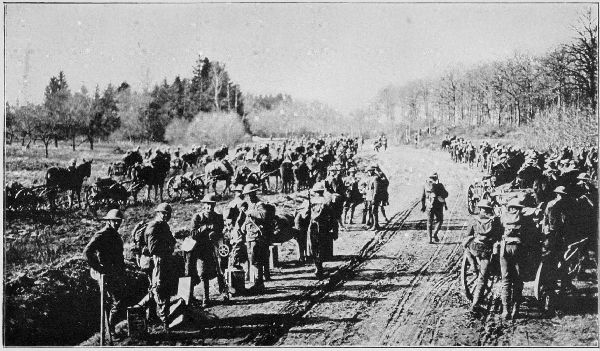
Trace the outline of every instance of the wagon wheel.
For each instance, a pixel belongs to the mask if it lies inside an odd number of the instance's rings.
[[[460,277],[461,285],[465,297],[470,303],[473,299],[473,294],[475,286],[479,271],[475,258],[467,249],[463,256],[461,267],[461,272]]]
[[[475,206],[476,206],[474,198],[473,200],[474,194],[474,189],[473,185],[470,185],[468,189],[467,196],[467,205],[468,211],[470,214],[474,214],[475,212]]]
[[[223,243],[220,243],[218,247],[218,253],[220,257],[228,257],[230,253],[230,249],[229,246]]]
[[[19,211],[28,211],[35,210],[36,203],[34,202],[35,198],[35,194],[29,189],[25,188],[18,191],[15,196],[14,205],[14,210]]]
[[[183,189],[182,185],[183,185],[181,181],[177,184],[179,176],[173,176],[168,180],[167,185],[167,196],[173,201],[178,201],[182,199],[182,195]]]
[[[197,176],[192,179],[192,182],[190,191],[194,199],[200,199],[204,196],[207,191],[206,186],[202,178],[202,176]]]

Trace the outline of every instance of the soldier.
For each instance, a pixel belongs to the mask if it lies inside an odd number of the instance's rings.
[[[91,268],[93,276],[99,273],[104,275],[105,290],[107,295],[112,302],[109,314],[109,320],[108,325],[110,334],[114,336],[115,332],[115,326],[120,318],[121,320],[125,311],[124,297],[126,296],[125,283],[125,267],[123,249],[123,241],[118,231],[124,218],[122,212],[116,209],[112,209],[101,219],[107,223],[101,230],[94,235],[84,250],[84,254]]]
[[[474,291],[471,312],[475,313],[479,307],[479,303],[481,299],[489,277],[488,270],[488,266],[493,252],[494,246],[500,239],[502,235],[502,226],[499,218],[495,216],[490,201],[483,199],[476,205],[480,210],[479,214],[475,216],[467,231],[467,240],[464,245],[474,257],[479,268],[479,272]]]
[[[367,229],[376,230],[380,230],[378,219],[378,203],[376,200],[376,196],[379,186],[379,181],[378,177],[375,173],[377,166],[371,165],[367,170],[368,174],[367,178],[365,182],[365,207],[367,208],[368,216],[367,225]]]
[[[76,162],[77,162],[76,158],[72,159],[71,159],[68,164],[67,169],[69,172],[74,173],[76,170]]]
[[[241,269],[241,265],[245,262],[247,262],[247,253],[245,241],[240,229],[245,220],[244,205],[243,185],[238,185],[233,189],[236,197],[226,206],[225,225],[230,235],[230,243],[232,247],[230,255],[230,262],[231,266]]]
[[[203,290],[204,294],[203,303],[203,307],[210,307],[210,302],[209,285],[211,279],[217,278],[219,287],[219,291],[223,296],[224,303],[229,301],[228,291],[224,276],[219,263],[217,249],[218,243],[223,237],[223,217],[214,211],[216,202],[216,195],[207,195],[201,200],[202,206],[202,211],[194,215],[191,222],[191,238],[196,242],[191,250],[185,253],[186,263],[186,276],[192,276],[192,285],[196,285],[200,280],[203,284]]]
[[[249,263],[256,269],[257,275],[254,285],[249,290],[260,293],[264,288],[264,280],[270,279],[270,275],[268,263],[269,259],[269,245],[272,234],[272,220],[274,217],[274,207],[270,206],[259,200],[256,193],[259,189],[251,184],[247,184],[244,188],[243,194],[247,199],[243,206],[246,219],[241,227],[241,231],[244,236],[246,242],[249,259]]]
[[[170,205],[166,203],[160,203],[155,210],[156,216],[147,226],[145,232],[145,236],[148,249],[153,261],[153,267],[151,293],[157,305],[157,313],[164,326],[164,330],[168,331],[167,319],[169,311],[170,294],[175,283],[173,279],[173,274],[170,269],[171,257],[174,251],[176,241],[171,232],[168,222],[171,218],[172,213],[172,209]]]
[[[345,192],[345,187],[343,179],[340,173],[341,169],[339,164],[333,164],[329,169],[329,176],[325,180],[324,186],[325,186],[327,192],[331,193],[330,199],[333,212],[332,215],[335,215],[336,220],[338,221],[338,225],[343,228],[342,218]]]
[[[561,280],[561,288],[564,289],[572,287],[563,265],[558,270],[558,264],[569,240],[572,233],[573,217],[572,211],[575,207],[574,203],[567,192],[564,186],[558,186],[554,191],[556,194],[556,198],[548,203],[545,210],[542,228],[545,238],[543,244],[543,252],[544,262],[554,269],[549,270],[553,277],[548,277],[547,294],[549,298],[546,302],[545,309],[547,313],[552,313],[554,309],[555,295],[558,280]]]
[[[500,248],[501,287],[502,286],[501,297],[503,308],[502,318],[506,319],[509,318],[515,319],[517,316],[522,297],[523,283],[522,272],[523,268],[523,258],[525,254],[523,246],[523,242],[530,231],[531,227],[522,214],[523,203],[517,198],[510,200],[507,206],[507,210],[501,215],[501,221],[504,228]]]
[[[448,196],[448,193],[442,183],[438,182],[438,173],[433,173],[426,182],[421,199],[422,206],[421,211],[427,213],[427,228],[430,243],[436,242],[439,242],[438,233],[443,223],[443,213],[445,205],[445,200]],[[436,224],[435,229],[432,228],[435,221]]]
[[[348,171],[349,175],[343,179],[344,183],[345,191],[345,197],[343,215],[343,224],[353,224],[353,220],[355,209],[358,204],[362,198],[359,188],[359,181],[356,175],[357,170],[354,168],[350,168]],[[348,222],[347,216],[349,210],[350,212],[350,217]]]
[[[389,196],[388,191],[389,181],[387,177],[384,173],[379,166],[375,166],[375,172],[377,176],[378,184],[375,196],[374,203],[375,208],[379,208],[386,222],[389,221],[385,212],[384,206],[389,205]]]
[[[313,258],[315,269],[314,273],[317,279],[322,279],[323,275],[324,246],[323,242],[329,234],[331,223],[337,223],[335,218],[331,216],[330,210],[328,204],[328,199],[324,196],[325,188],[323,182],[317,182],[310,191],[315,194],[305,203],[301,212],[303,217],[309,219],[308,232],[308,240],[309,244],[307,248]]]

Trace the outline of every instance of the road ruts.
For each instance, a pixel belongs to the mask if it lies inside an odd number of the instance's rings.
[[[357,255],[350,259],[350,261],[330,274],[328,278],[320,281],[310,288],[306,290],[298,297],[293,299],[277,312],[278,315],[282,316],[282,318],[262,328],[256,333],[247,337],[241,344],[262,345],[273,345],[283,336],[316,304],[328,294],[354,275],[356,268],[375,254],[384,245],[385,245],[395,232],[397,227],[401,226],[419,202],[418,198],[410,203],[409,207],[393,216],[389,224],[385,226],[382,230],[377,232],[375,236],[364,245]]]
[[[444,323],[444,309],[446,305],[459,306],[464,304],[458,289],[458,272],[462,249],[461,244],[468,215],[463,207],[466,181],[473,172],[454,167],[443,160],[433,166],[444,176],[445,183],[450,193],[449,202],[450,211],[446,212],[445,224],[440,232],[441,243],[429,244],[426,232],[424,215],[417,211],[412,213],[389,241],[382,247],[378,253],[358,267],[356,276],[337,289],[329,298],[315,306],[307,313],[302,324],[292,329],[277,345],[383,345],[398,346],[436,344],[438,326]],[[398,189],[398,193],[414,190],[415,181],[421,186],[427,172],[420,177],[412,177],[406,181],[413,186]],[[424,168],[431,167],[431,160],[423,157]],[[411,167],[418,167],[422,165],[412,161]]]

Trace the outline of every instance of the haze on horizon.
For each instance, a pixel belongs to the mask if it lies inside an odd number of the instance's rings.
[[[286,93],[297,99],[319,100],[345,113],[367,105],[379,90],[389,84],[402,84],[414,79],[436,75],[457,64],[464,66],[507,58],[517,52],[540,54],[561,43],[569,42],[574,36],[571,26],[576,24],[579,14],[592,5],[597,13],[597,4],[542,3],[516,4],[348,4],[241,4],[6,4],[5,11],[5,98],[10,104],[20,101],[41,102],[50,77],[64,71],[72,91],[79,90],[83,84],[91,92],[97,84],[102,89],[110,83],[117,85],[126,80],[136,90],[159,83],[165,78],[170,84],[176,76],[191,77],[193,67],[199,54],[225,64],[232,80],[240,85],[243,93],[260,94]]]

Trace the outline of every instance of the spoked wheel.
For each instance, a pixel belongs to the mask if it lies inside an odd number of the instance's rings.
[[[202,176],[197,176],[192,179],[191,190],[192,197],[197,200],[202,199],[206,193],[207,191],[206,186],[202,178]]]
[[[463,256],[461,267],[461,273],[460,278],[464,296],[470,303],[473,299],[473,294],[475,286],[479,272],[479,268],[477,265],[475,257],[467,250],[466,250]]]
[[[220,243],[218,247],[218,253],[220,257],[228,257],[230,253],[230,249],[229,246],[224,243]]]
[[[183,199],[184,191],[183,187],[184,189],[183,179],[179,176],[173,176],[168,180],[167,185],[167,196],[173,201],[179,201]]]

